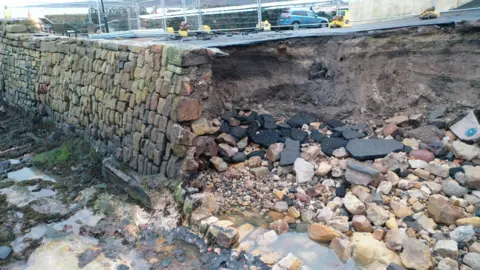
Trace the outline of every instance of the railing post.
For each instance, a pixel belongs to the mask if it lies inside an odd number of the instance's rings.
[[[202,0],[196,0],[196,3],[198,11],[197,19],[198,21],[198,30],[202,30],[202,24],[203,26],[202,18],[201,9],[201,5],[200,1]]]
[[[102,32],[102,28],[101,26],[102,22],[100,12],[101,12],[100,9],[100,0],[97,0],[97,12],[98,18],[99,28],[100,32]]]
[[[261,0],[257,0],[257,10],[258,20],[257,24],[258,22],[257,28],[260,29],[261,29],[262,21],[262,17],[261,4]]]

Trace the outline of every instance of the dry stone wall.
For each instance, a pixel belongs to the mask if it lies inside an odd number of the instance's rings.
[[[192,158],[195,151],[192,147],[195,135],[190,128],[191,122],[200,119],[203,111],[202,99],[207,98],[211,82],[211,62],[219,51],[196,48],[147,43],[136,43],[125,41],[100,41],[34,34],[28,32],[29,27],[21,27],[29,24],[22,21],[3,21],[0,46],[0,97],[10,105],[20,107],[24,110],[54,119],[56,123],[84,132],[100,152],[105,154],[112,153],[119,159],[142,174],[153,174],[160,173],[172,178],[176,177],[184,169],[196,170],[198,165]],[[214,133],[219,129],[203,118],[199,121],[209,127],[201,134]]]

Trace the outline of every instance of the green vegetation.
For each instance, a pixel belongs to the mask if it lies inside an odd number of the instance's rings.
[[[46,164],[53,163],[63,163],[68,161],[71,155],[70,149],[69,148],[67,144],[63,145],[50,151],[38,154],[32,159],[34,160],[32,161]]]

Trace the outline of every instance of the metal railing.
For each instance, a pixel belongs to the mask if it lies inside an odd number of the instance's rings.
[[[178,5],[171,7],[166,6],[165,0],[157,0],[154,5],[149,2],[149,6],[140,6],[139,2],[135,2],[124,8],[128,11],[126,15],[119,19],[124,27],[118,27],[114,30],[159,29],[165,30],[169,27],[173,27],[177,32],[182,21],[189,21],[189,31],[193,33],[202,31],[202,25],[207,25],[215,32],[248,31],[254,31],[261,28],[262,23],[266,20],[271,24],[272,30],[296,28],[292,25],[277,25],[277,17],[286,10],[292,8],[327,12],[333,16],[338,8],[350,8],[350,13],[357,12],[348,3],[337,0],[255,0],[230,1],[232,3],[242,2],[238,4],[219,6],[207,6],[200,0],[178,0]],[[352,17],[351,22],[357,24],[372,22],[394,20],[418,15],[423,10],[413,10],[409,13],[398,14],[394,11],[388,10],[388,6],[393,0],[377,0],[375,4],[375,9],[384,4],[388,12],[383,16],[381,12],[368,17]],[[446,0],[423,0],[425,8],[431,5],[442,5],[442,13],[470,10],[480,10],[480,0],[452,0],[450,6],[445,5]],[[95,12],[98,8],[92,7],[92,13],[90,17],[100,17],[100,12]],[[407,7],[410,2],[406,0],[405,3],[396,1],[397,7]],[[318,26],[321,24],[302,24],[302,27]],[[113,6],[106,4],[107,10]],[[98,26],[102,29],[102,23]],[[112,20],[110,15],[108,20]]]

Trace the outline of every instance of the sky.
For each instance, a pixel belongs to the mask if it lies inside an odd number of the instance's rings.
[[[61,3],[74,2],[78,2],[78,0],[46,0],[48,1],[42,0],[0,0],[0,3],[2,3],[2,6],[5,5],[13,7],[23,7],[29,5],[43,4],[54,3]]]

